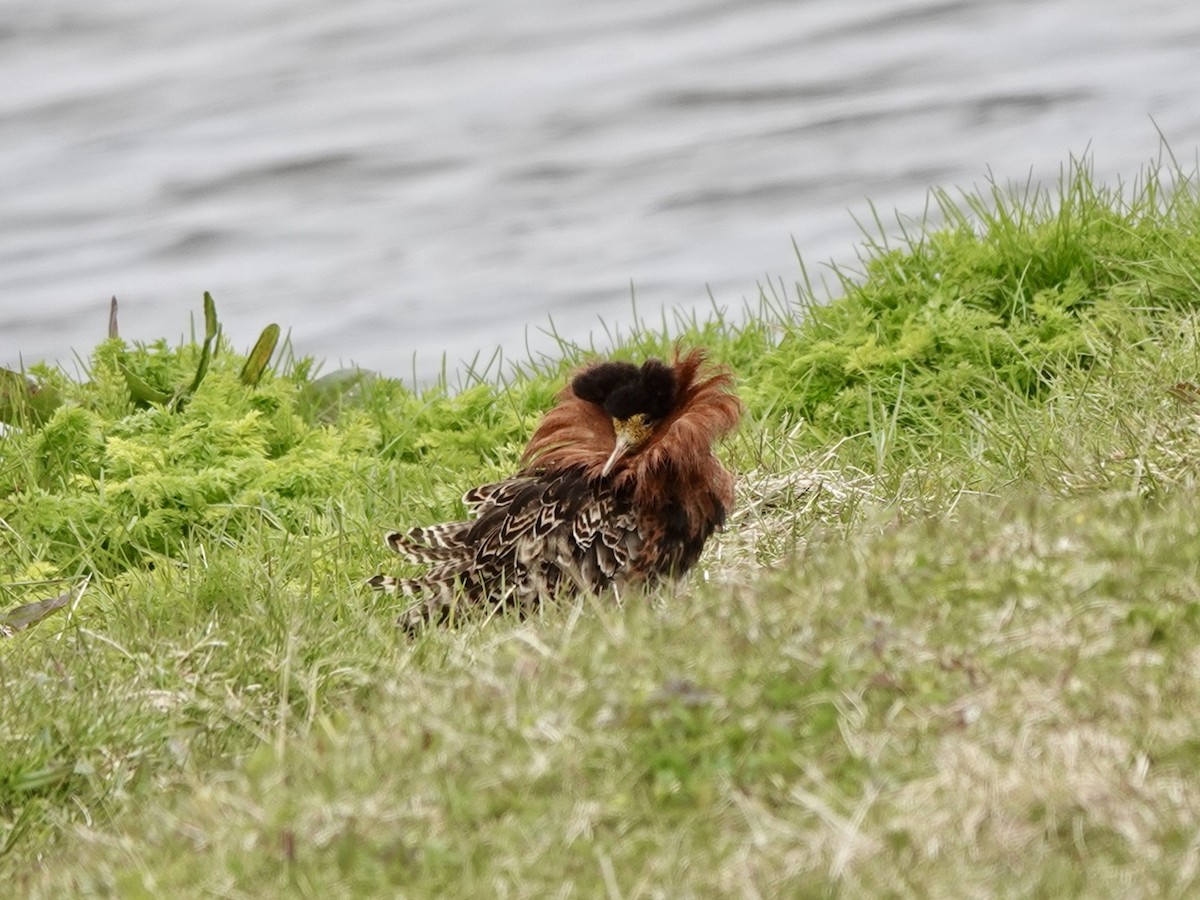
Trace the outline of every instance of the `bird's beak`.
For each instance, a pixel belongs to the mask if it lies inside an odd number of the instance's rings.
[[[607,476],[611,471],[617,462],[628,450],[633,444],[625,434],[617,433],[615,445],[601,472],[602,477]]]

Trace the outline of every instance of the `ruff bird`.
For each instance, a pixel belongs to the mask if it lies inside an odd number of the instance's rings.
[[[536,428],[515,476],[468,490],[463,499],[472,516],[466,520],[387,533],[385,542],[396,552],[427,567],[425,573],[406,580],[379,574],[368,581],[376,589],[399,593],[420,600],[399,621],[408,628],[449,619],[456,609],[513,607],[525,612],[543,600],[582,592],[594,594],[681,577],[696,563],[708,538],[722,526],[734,500],[734,477],[714,455],[714,443],[735,428],[742,412],[728,370],[707,364],[702,350],[677,351],[672,365],[653,358],[638,366],[627,362],[599,361],[578,371]]]

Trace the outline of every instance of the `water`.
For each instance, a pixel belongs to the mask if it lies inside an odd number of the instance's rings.
[[[105,335],[109,296],[120,299],[122,335],[130,339],[178,338],[212,290],[227,334],[244,349],[271,320],[289,330],[299,353],[421,379],[499,346],[515,357],[552,348],[546,327],[579,341],[631,320],[631,291],[643,316],[724,306],[736,311],[768,280],[790,285],[798,276],[793,240],[809,264],[852,258],[869,205],[919,216],[930,185],[968,187],[985,179],[1053,181],[1069,154],[1091,153],[1099,177],[1132,179],[1159,151],[1159,129],[1189,165],[1200,140],[1200,7],[1189,1],[1068,0],[709,2],[607,0],[568,5],[547,0],[286,0],[167,5],[156,0],[4,0],[0,7],[0,365],[72,359]]]

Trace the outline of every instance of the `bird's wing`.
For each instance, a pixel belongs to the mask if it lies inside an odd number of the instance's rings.
[[[627,495],[615,493],[609,483],[589,479],[578,469],[548,473],[526,474],[471,490],[463,499],[475,510],[477,518],[387,534],[388,546],[414,561],[430,566],[423,575],[408,580],[379,576],[372,580],[373,586],[441,602],[458,592],[471,603],[526,606],[570,588],[597,594],[618,579],[642,544],[637,522]]]
[[[537,479],[526,476],[515,476],[504,480],[483,485],[473,488],[463,495],[463,502],[477,518],[493,508],[509,504],[528,484]]]

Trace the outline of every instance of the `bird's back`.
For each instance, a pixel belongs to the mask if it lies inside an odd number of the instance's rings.
[[[413,612],[414,617],[444,620],[458,602],[530,610],[539,600],[567,593],[599,593],[623,581],[644,544],[628,491],[614,491],[612,484],[589,479],[581,470],[573,470],[523,474],[473,489],[463,497],[475,518],[387,534],[387,542],[396,552],[429,567],[423,575],[412,579],[392,579],[382,575],[372,580],[375,586],[424,600]]]

